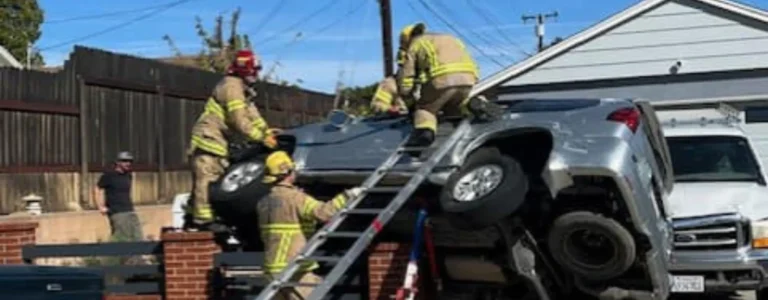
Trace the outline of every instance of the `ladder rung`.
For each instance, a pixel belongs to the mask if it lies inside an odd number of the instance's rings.
[[[319,283],[313,283],[295,282],[287,282],[279,285],[282,287],[315,287],[321,284]]]
[[[379,214],[384,209],[351,209],[344,212],[347,214],[353,214],[364,215],[362,214],[374,215]]]
[[[337,238],[355,238],[360,237],[364,234],[361,232],[329,232],[323,235],[326,237]]]
[[[403,187],[399,186],[394,186],[396,187],[373,187],[366,190],[367,193],[395,193],[400,191]]]
[[[304,258],[299,260],[306,261],[326,262],[330,262],[333,263],[341,261],[342,257],[334,256],[312,256]]]

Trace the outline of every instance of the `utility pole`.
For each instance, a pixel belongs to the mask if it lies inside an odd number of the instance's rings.
[[[32,43],[30,42],[27,43],[26,54],[26,68],[30,70],[31,64],[32,48]]]
[[[547,14],[542,14],[540,13],[536,15],[523,15],[522,18],[523,22],[526,23],[530,20],[536,20],[535,34],[537,35],[538,41],[537,49],[540,53],[544,48],[544,34],[545,36],[544,27],[544,23],[547,18],[557,18],[559,12],[555,11]]]
[[[382,41],[384,60],[384,73],[385,77],[393,74],[393,55],[392,36],[391,13],[391,9],[390,0],[379,0],[381,18],[382,36]]]

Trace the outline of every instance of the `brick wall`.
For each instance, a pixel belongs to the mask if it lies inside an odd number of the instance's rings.
[[[221,250],[214,242],[212,232],[164,232],[162,236],[164,251],[165,277],[166,283],[165,300],[207,300],[211,292],[209,282],[213,268],[213,256]]]
[[[409,259],[410,245],[401,243],[386,242],[374,244],[369,250],[368,265],[369,299],[376,300],[392,299],[397,290],[402,285],[407,264]]]
[[[0,223],[0,265],[17,264],[22,264],[22,245],[35,244],[36,230],[38,223],[34,221],[20,221],[16,222]]]

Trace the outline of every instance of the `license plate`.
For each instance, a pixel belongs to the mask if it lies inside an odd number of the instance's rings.
[[[704,276],[672,276],[672,292],[681,293],[699,293],[704,292]]]

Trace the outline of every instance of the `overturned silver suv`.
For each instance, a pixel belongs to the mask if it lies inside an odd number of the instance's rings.
[[[503,118],[490,122],[476,121],[444,158],[413,197],[426,200],[441,264],[440,275],[444,282],[441,298],[475,299],[483,295],[507,297],[529,292],[545,299],[573,299],[574,295],[587,294],[605,299],[667,299],[670,285],[667,264],[670,251],[670,227],[663,205],[673,186],[669,153],[654,112],[649,103],[618,99],[531,99],[523,100],[495,101],[504,108]],[[359,118],[336,111],[329,116],[329,121],[306,125],[286,131],[279,138],[279,148],[291,153],[296,162],[300,182],[304,189],[322,199],[363,181],[393,152],[412,130],[410,120],[405,116]],[[241,242],[256,247],[259,243],[253,207],[266,188],[260,181],[265,150],[254,146],[234,160],[226,175],[211,187],[211,201],[222,222],[231,226]],[[386,227],[380,238],[410,240],[417,206],[403,208]],[[402,184],[409,179],[409,166],[430,156],[428,149],[421,156],[403,159],[383,182],[390,184]],[[456,128],[457,122],[442,120],[433,149]],[[378,201],[389,201],[383,195]]]

